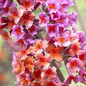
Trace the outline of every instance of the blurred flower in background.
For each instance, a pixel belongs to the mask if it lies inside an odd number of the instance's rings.
[[[14,83],[14,81],[15,77],[13,77],[11,64],[12,60],[12,52],[10,47],[7,41],[4,41],[0,36],[0,86],[13,86],[14,85],[15,86]],[[12,83],[13,85],[10,84]]]

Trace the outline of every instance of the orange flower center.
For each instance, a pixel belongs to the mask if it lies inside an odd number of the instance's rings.
[[[77,66],[77,62],[76,61],[72,61],[71,63],[71,67],[74,68]]]
[[[21,34],[23,33],[21,31],[20,28],[17,28],[16,31],[16,33]]]
[[[41,21],[41,23],[44,23],[45,20],[44,17],[40,17]]]
[[[40,0],[42,2],[45,0]]]
[[[49,4],[49,8],[51,9],[55,9],[55,5],[53,4]]]
[[[73,37],[69,37],[70,42],[73,42],[74,40],[74,38]]]
[[[60,23],[61,23],[63,19],[61,18],[57,21]]]
[[[64,44],[66,40],[64,39],[66,38],[61,37],[59,39],[58,37],[58,42],[63,44],[63,42]]]
[[[42,56],[39,60],[41,64],[45,64],[47,61],[47,59],[43,57]]]

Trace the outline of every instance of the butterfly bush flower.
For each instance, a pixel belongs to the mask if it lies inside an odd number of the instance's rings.
[[[47,1],[48,10],[51,12],[52,12],[59,9],[60,7],[60,5],[58,1],[56,0],[50,0],[52,1],[48,0]]]
[[[33,12],[24,11],[23,15],[20,17],[19,24],[24,25],[28,28],[28,27],[32,25],[33,22],[31,21],[34,20],[35,17],[34,16]]]
[[[17,5],[12,1],[14,0],[0,0],[0,16],[8,14],[9,12],[10,7],[16,7]]]
[[[17,0],[21,8],[25,10],[31,11],[33,8],[35,4],[35,0]]]
[[[28,31],[33,37],[37,32],[38,27],[37,26],[33,24],[29,29],[28,27]]]
[[[49,19],[48,15],[44,12],[41,12],[39,15],[39,24],[43,26],[47,25],[49,23]]]
[[[56,36],[58,32],[58,26],[55,24],[48,24],[46,27],[46,32],[50,38],[51,37]]]
[[[23,28],[23,27],[18,25],[14,25],[12,29],[11,35],[17,37],[18,35],[18,37],[22,35],[24,33]]]
[[[17,0],[18,4],[19,4],[19,8],[17,8],[17,6],[14,2],[13,0],[1,0],[0,3],[0,35],[1,35],[3,39],[7,40],[12,48],[13,54],[13,60],[12,64],[13,68],[13,72],[16,76],[16,80],[15,84],[19,86],[69,86],[72,82],[72,80],[76,83],[80,82],[86,84],[86,51],[85,47],[86,43],[86,37],[83,31],[77,31],[77,14],[78,13],[74,12],[69,13],[69,7],[73,6],[73,0]],[[68,75],[65,79],[64,76],[60,70],[60,66],[61,68],[63,63],[66,67],[68,74]],[[36,10],[37,8],[41,8],[40,12],[36,15],[35,16]],[[71,30],[68,28],[72,28]]]
[[[60,19],[61,13],[59,10],[57,11],[55,11],[49,14],[51,14],[51,19],[54,20]]]

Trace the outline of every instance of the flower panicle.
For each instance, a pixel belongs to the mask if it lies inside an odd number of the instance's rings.
[[[3,38],[9,42],[12,48],[13,54],[13,60],[12,64],[13,68],[13,73],[15,73],[17,81],[15,83],[19,86],[67,86],[71,83],[72,79],[75,83],[80,82],[86,84],[86,51],[85,47],[86,43],[86,37],[84,36],[84,32],[80,31],[79,33],[77,30],[76,23],[77,25],[77,13],[75,12],[69,13],[69,7],[73,6],[73,0],[17,0],[19,7],[18,9],[17,6],[14,2],[13,0],[1,0],[0,3],[0,34]],[[63,62],[64,62],[68,72],[68,77],[65,79],[61,72],[59,67],[61,67]],[[39,13],[37,15],[36,12],[37,9],[41,9]],[[72,28],[71,30],[68,28]]]

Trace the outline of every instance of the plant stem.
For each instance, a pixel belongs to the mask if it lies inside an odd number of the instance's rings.
[[[32,11],[34,11],[39,7],[41,3],[39,2],[34,6],[34,10]]]
[[[44,40],[43,34],[40,32],[38,34],[37,32],[37,37],[40,39]]]
[[[53,59],[51,63],[51,67],[52,66],[56,67],[57,70],[56,71],[59,79],[62,83],[64,81],[64,77],[61,72],[57,64],[56,60]]]

